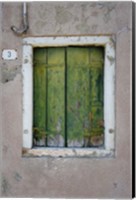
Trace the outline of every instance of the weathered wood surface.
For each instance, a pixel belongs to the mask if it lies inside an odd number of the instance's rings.
[[[104,74],[103,70],[104,62],[103,48],[99,47],[71,47],[57,48],[36,48],[34,52],[34,123],[34,138],[37,140],[41,139],[44,141],[44,145],[51,147],[63,147],[67,145],[69,147],[84,147],[99,146],[103,144],[104,125],[103,108],[103,98],[104,90],[103,86]]]

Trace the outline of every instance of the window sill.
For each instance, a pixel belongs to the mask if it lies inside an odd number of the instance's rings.
[[[106,150],[103,148],[69,148],[55,148],[35,147],[36,148],[29,149],[23,148],[22,152],[22,156],[25,157],[55,157],[59,158],[63,157],[66,158],[72,157],[95,158],[104,158],[114,157],[115,153],[114,149]]]

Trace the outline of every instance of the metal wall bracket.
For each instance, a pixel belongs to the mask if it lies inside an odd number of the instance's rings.
[[[17,34],[18,35],[20,35],[24,33],[28,30],[28,21],[27,10],[27,6],[25,1],[23,4],[23,24],[22,29],[19,29],[15,26],[11,26],[11,30]]]

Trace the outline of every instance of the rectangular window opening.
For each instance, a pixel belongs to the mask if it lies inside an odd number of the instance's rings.
[[[114,35],[104,36],[95,35],[97,36],[69,36],[47,37],[28,37],[23,39],[23,63],[22,67],[23,99],[23,149],[22,154],[23,156],[34,157],[48,156],[55,157],[79,157],[100,158],[115,157],[115,136],[116,134],[115,123],[115,44]]]
[[[52,147],[81,148],[104,147],[104,55],[105,48],[101,46],[67,46],[65,47],[37,47],[33,48],[33,132],[33,147]]]

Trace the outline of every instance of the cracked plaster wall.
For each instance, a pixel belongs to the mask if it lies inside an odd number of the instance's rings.
[[[3,125],[0,126],[2,138],[0,134],[2,145],[2,149],[0,158],[2,161],[2,170],[0,164],[1,178],[1,197],[43,197],[96,198],[129,198],[131,195],[131,184],[130,139],[130,91],[131,87],[130,78],[131,71],[130,67],[131,53],[131,24],[132,2],[40,2],[29,3],[29,29],[27,33],[19,37],[14,34],[10,28],[12,24],[20,28],[21,22],[21,3],[12,3],[2,2],[0,6],[0,35],[2,35],[0,42],[0,49],[17,49],[18,59],[14,61],[3,60],[0,56],[0,102],[2,102],[1,109],[0,122]],[[22,158],[22,78],[21,74],[22,62],[22,41],[23,37],[33,36],[70,35],[94,35],[96,34],[101,35],[114,34],[116,39],[116,88],[115,93],[116,99],[116,158],[112,159],[79,159],[75,158],[71,159],[63,158]]]

